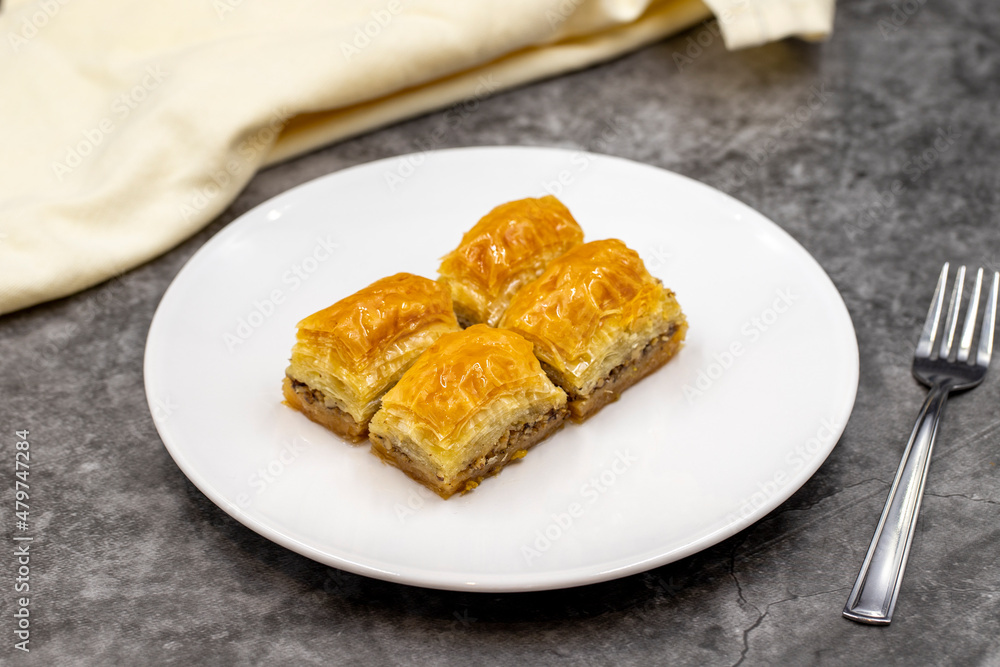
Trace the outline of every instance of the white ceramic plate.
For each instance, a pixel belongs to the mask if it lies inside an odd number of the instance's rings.
[[[566,587],[622,577],[682,558],[736,533],[782,503],[816,471],[838,440],[853,407],[858,379],[858,352],[852,322],[838,292],[815,260],[785,232],[749,207],[707,186],[661,169],[610,157],[554,149],[497,147],[447,150],[378,161],[328,175],[280,195],[235,220],[195,254],[169,287],[152,321],[145,356],[145,383],[149,404],[166,449],[191,481],[215,503],[249,528],[290,549],[336,568],[406,584],[455,590],[522,591]],[[443,501],[361,447],[352,447],[282,404],[280,388],[298,320],[383,276],[403,270],[434,277],[439,257],[457,245],[463,233],[496,204],[549,191],[559,196],[581,224],[588,240],[618,237],[641,254],[651,272],[674,290],[691,323],[686,346],[673,361],[584,424],[569,426],[469,494]]]

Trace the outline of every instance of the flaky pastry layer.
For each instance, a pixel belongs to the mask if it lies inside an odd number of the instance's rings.
[[[566,404],[566,394],[551,382],[532,353],[532,345],[515,333],[476,324],[461,332],[445,334],[425,352],[382,399],[381,408],[372,419],[369,427],[373,442],[380,438],[392,444],[417,469],[446,486],[452,484],[475,462],[489,453],[508,431],[533,424],[553,411],[562,411]]]
[[[586,395],[570,394],[568,407],[572,421],[581,422],[608,404],[617,400],[621,393],[668,362],[682,346],[687,328],[686,323],[674,331],[669,331],[653,339],[641,350],[635,351],[629,359],[613,369]]]
[[[497,474],[506,465],[523,457],[530,448],[562,427],[569,412],[567,408],[554,409],[534,421],[509,427],[486,453],[450,477],[430,467],[424,462],[417,463],[407,452],[412,450],[412,445],[394,436],[370,435],[372,451],[384,461],[393,465],[446,499],[458,491],[467,491],[473,489],[485,478]]]
[[[286,404],[301,412],[311,420],[325,427],[344,438],[356,443],[362,442],[368,437],[368,420],[360,422],[356,420],[348,413],[328,403],[324,394],[286,376],[283,381],[282,388]]]
[[[669,332],[686,332],[686,319],[672,291],[663,287],[660,281],[649,274],[638,254],[616,238],[582,244],[551,262],[538,279],[528,284],[516,294],[500,323],[502,327],[516,331],[533,344],[535,353],[544,364],[555,382],[572,394],[587,395],[616,368],[640,352],[655,338]]]
[[[296,342],[292,350],[290,364],[286,372],[287,377],[323,393],[327,403],[347,413],[358,422],[367,422],[377,409],[379,399],[403,374],[423,351],[433,344],[442,334],[459,330],[447,285],[407,273],[400,273],[380,280],[299,322]]]
[[[583,241],[583,233],[567,208],[554,196],[510,201],[493,209],[465,234],[459,246],[443,258],[439,270],[440,280],[451,288],[456,313],[463,324],[485,323],[495,327],[516,291],[539,275],[550,261]]]

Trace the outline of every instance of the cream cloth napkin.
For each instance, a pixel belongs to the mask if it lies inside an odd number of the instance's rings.
[[[605,60],[694,25],[715,13],[728,48],[750,46],[791,35],[820,40],[830,33],[834,0],[706,0],[573,0],[481,0],[477,2],[434,0],[347,0],[336,2],[241,0],[191,0],[168,3],[138,3],[128,0],[23,0],[4,3],[0,16],[0,148],[0,314],[79,291],[145,262],[187,238],[223,211],[258,169],[332,142],[409,116]]]

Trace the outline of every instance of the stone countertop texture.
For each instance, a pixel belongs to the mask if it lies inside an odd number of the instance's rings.
[[[38,537],[31,550],[31,653],[13,650],[15,560],[4,546],[0,572],[1,664],[19,665],[364,664],[435,665],[849,665],[1000,664],[1000,369],[979,388],[951,400],[938,441],[896,616],[888,628],[857,625],[840,617],[925,390],[910,377],[909,360],[942,261],[995,268],[1000,264],[1000,49],[1000,13],[986,0],[899,4],[846,0],[838,9],[835,35],[822,46],[789,41],[731,54],[705,25],[599,67],[495,95],[469,114],[434,113],[341,143],[259,173],[223,216],[173,251],[111,282],[77,295],[0,318],[0,440],[13,468],[13,431],[31,431],[32,518]],[[640,575],[575,589],[525,594],[474,594],[423,590],[337,571],[277,546],[233,520],[203,496],[178,469],[159,440],[143,392],[143,347],[154,309],[171,280],[193,253],[224,226],[260,202],[311,179],[358,163],[421,150],[444,122],[448,125],[435,147],[514,144],[589,149],[656,165],[703,181],[744,201],[786,229],[818,260],[841,292],[856,326],[862,360],[855,411],[839,444],[813,478],[764,520],[708,550]],[[2,489],[5,540],[14,533],[12,469]]]

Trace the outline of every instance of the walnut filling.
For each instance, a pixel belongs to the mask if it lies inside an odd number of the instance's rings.
[[[641,351],[633,352],[631,358],[611,370],[607,376],[599,381],[595,387],[596,391],[607,385],[616,383],[626,372],[635,369],[636,365],[642,362],[651,356],[655,350],[667,343],[676,331],[676,325],[671,325],[671,327],[664,333],[651,339]]]
[[[356,443],[364,440],[368,431],[368,421],[359,422],[348,413],[335,405],[331,405],[322,391],[312,388],[305,383],[286,376],[283,385],[283,391],[287,404],[304,414],[313,421]]]
[[[304,400],[310,404],[319,403],[325,406],[325,396],[322,391],[312,389],[306,384],[290,377],[293,390]]]
[[[446,499],[457,491],[469,491],[486,477],[497,474],[508,463],[524,456],[528,448],[539,442],[559,428],[566,419],[568,412],[567,408],[554,408],[535,421],[513,426],[505,432],[488,452],[471,463],[448,482],[442,473],[429,469],[426,463],[415,461],[397,442],[374,433],[370,434],[373,452],[385,461],[397,467],[414,479],[424,484]]]
[[[498,463],[502,465],[509,461],[519,451],[524,451],[520,447],[534,445],[548,430],[554,426],[554,422],[561,422],[565,417],[565,409],[552,409],[544,416],[532,422],[510,428],[500,439],[490,452],[476,460],[467,470],[484,475],[491,471],[499,472]]]
[[[542,363],[543,368],[554,382],[566,391],[573,420],[579,422],[597,411],[605,405],[616,400],[623,391],[662,366],[677,352],[683,342],[683,333],[677,324],[672,324],[665,332],[654,337],[640,350],[635,351],[629,359],[614,368],[596,384],[595,388],[588,394],[580,394],[547,365]]]

